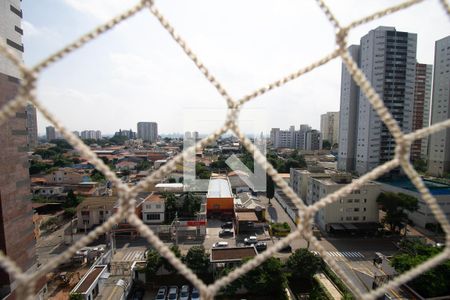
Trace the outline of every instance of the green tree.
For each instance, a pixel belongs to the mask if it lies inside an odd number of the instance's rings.
[[[39,174],[45,172],[54,166],[51,164],[41,162],[32,160],[30,164],[29,171],[30,175]]]
[[[418,210],[418,200],[414,197],[402,193],[384,192],[378,196],[377,201],[382,207],[383,211],[385,211],[386,215],[383,222],[389,225],[391,231],[395,232],[401,229],[403,225],[407,223],[408,219],[406,211],[412,212]]]
[[[322,149],[330,150],[332,145],[331,144],[328,140],[323,140],[322,145]]]
[[[96,169],[94,169],[91,174],[90,177],[93,182],[102,182],[106,180],[106,178],[103,173],[99,171]]]
[[[73,190],[69,190],[67,194],[66,200],[64,204],[65,209],[66,208],[75,207],[79,206],[77,205],[82,202],[82,198],[74,194]]]
[[[424,160],[419,158],[419,159],[414,160],[413,163],[414,168],[419,172],[423,173],[427,172],[427,162]]]
[[[431,269],[407,283],[423,296],[427,298],[430,297],[438,297],[448,295],[450,294],[450,260],[447,261]],[[440,253],[442,249],[435,247],[429,246],[419,241],[405,241],[400,244],[401,248],[401,252],[395,255],[391,260],[391,265],[399,272],[403,273],[420,264],[432,257]]]
[[[286,266],[290,273],[290,280],[297,283],[304,282],[311,282],[314,276],[320,269],[322,265],[322,259],[306,249],[298,249],[290,256],[286,263]]]
[[[286,273],[282,271],[283,266],[281,260],[278,258],[271,257],[268,259],[259,266],[250,271],[241,278],[242,285],[251,293],[257,295],[271,296],[277,299],[286,299],[285,288],[287,284],[287,280]]]
[[[146,276],[146,278],[148,281],[152,279],[156,274],[160,268],[162,266],[163,262],[161,255],[156,250],[152,249],[151,249],[147,251],[146,256],[147,256],[146,261],[146,265],[144,269]]]
[[[69,296],[69,300],[83,300],[84,298],[82,294],[78,293],[71,293]]]
[[[266,175],[266,195],[269,200],[269,204],[270,202],[270,200],[274,197],[275,185],[271,176],[267,174]]]
[[[171,176],[168,180],[169,183],[176,183],[176,179],[172,177]]]
[[[183,205],[181,211],[183,216],[188,217],[192,217],[200,210],[201,202],[201,197],[197,196],[190,192],[187,192],[184,196],[184,198]]]
[[[148,170],[151,166],[149,161],[147,160],[143,160],[138,163],[137,167],[136,167],[138,171],[143,171]]]
[[[198,178],[203,179],[209,179],[211,176],[211,172],[206,166],[204,163],[196,163],[196,174]]]
[[[209,256],[206,254],[205,249],[203,246],[192,246],[188,251],[184,259],[184,261],[189,268],[196,274],[204,275],[204,274],[208,273],[209,263]]]
[[[164,193],[163,196],[165,199],[165,218],[167,222],[172,222],[178,209],[177,206],[177,197],[172,193]]]
[[[161,258],[161,263],[168,272],[172,273],[176,273],[177,271],[173,266],[166,258],[162,257]],[[170,250],[174,253],[176,257],[181,258],[182,258],[182,255],[180,250],[178,246],[176,245],[172,245],[170,248]]]

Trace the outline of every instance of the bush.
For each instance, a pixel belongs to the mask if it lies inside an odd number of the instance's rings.
[[[291,231],[291,229],[288,223],[284,222],[285,223],[272,223],[271,225],[272,235],[277,236],[287,236]]]

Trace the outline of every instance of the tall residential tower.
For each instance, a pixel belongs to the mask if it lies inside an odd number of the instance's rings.
[[[450,118],[450,35],[440,40],[436,41],[435,46],[434,72],[433,91],[432,105],[431,124],[435,124],[446,120]],[[430,137],[430,145],[429,152],[428,171],[431,175],[440,176],[450,172],[450,130],[448,127],[446,130],[442,130],[435,133]]]
[[[152,143],[156,142],[158,138],[158,127],[156,122],[141,122],[137,123],[137,138]]]
[[[0,143],[2,150],[0,154],[0,249],[24,271],[30,270],[35,267],[35,242],[32,205],[31,201],[29,169],[27,153],[28,149],[27,115],[26,108],[22,109],[0,126]],[[21,27],[22,13],[20,8],[21,0],[0,0],[0,37],[3,41],[17,56],[21,57],[24,50],[22,42],[22,31]],[[20,75],[17,68],[7,59],[0,54],[0,108],[15,97],[19,89]],[[13,278],[0,267],[0,299],[16,299],[15,292],[18,283]]]

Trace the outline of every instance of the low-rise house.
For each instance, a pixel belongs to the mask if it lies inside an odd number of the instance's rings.
[[[84,181],[87,181],[89,176],[85,173],[84,172],[80,172],[72,168],[60,168],[60,169],[53,171],[49,174],[45,176],[46,179],[49,184],[77,184]]]
[[[137,167],[138,163],[131,161],[125,161],[125,160],[120,162],[115,165],[116,169],[121,170],[133,170]]]
[[[64,196],[66,194],[64,191],[64,187],[60,186],[32,186],[31,189],[34,196],[40,196],[48,198],[52,198],[60,196]]]
[[[73,289],[72,288],[71,294],[76,294],[81,295],[83,300],[94,300],[102,291],[104,287],[104,283],[107,278],[107,265],[95,265],[87,272]]]
[[[149,224],[154,224],[163,223],[165,219],[165,199],[159,194],[153,193],[147,197],[142,205],[142,219],[144,223]]]
[[[84,199],[82,203],[77,206],[77,228],[81,230],[87,230],[99,225],[106,221],[112,214],[117,201],[117,197],[90,197]]]
[[[212,266],[214,276],[220,274],[219,269],[226,267],[232,267],[237,265],[241,263],[243,259],[247,258],[251,258],[255,257],[258,253],[254,246],[248,247],[242,247],[212,248],[210,255],[210,262]]]

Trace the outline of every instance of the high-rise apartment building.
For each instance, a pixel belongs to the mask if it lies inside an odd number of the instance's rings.
[[[346,68],[344,64],[342,64],[341,81],[339,125],[339,140],[338,144],[339,149],[338,156],[338,169],[347,172],[355,171],[356,144],[358,115],[359,99],[359,88]],[[351,45],[348,50],[353,60],[359,64],[360,46],[358,45]]]
[[[373,87],[383,100],[386,106],[403,131],[407,133],[412,131],[415,79],[417,34],[397,31],[394,27],[378,27],[361,38],[359,50],[355,47],[352,54],[355,58],[359,55],[358,64]],[[362,91],[358,91],[357,121],[352,124],[347,119],[352,118],[351,113],[354,97],[351,80],[343,72],[343,85],[341,89],[341,103],[345,104],[341,109],[343,123],[341,133],[348,136],[341,138],[344,147],[339,150],[339,154],[348,152],[340,157],[341,163],[337,166],[348,171],[353,171],[348,167],[351,163],[347,161],[352,158],[348,151],[356,145],[355,164],[356,173],[364,174],[378,166],[394,158],[396,144],[394,139],[375,111]],[[356,139],[355,144],[351,144],[353,139],[351,135],[356,131]],[[349,129],[349,126],[357,126],[356,129]]]
[[[16,263],[25,272],[35,267],[35,242],[32,205],[31,201],[29,172],[28,168],[27,145],[28,134],[27,127],[27,116],[26,109],[22,109],[0,126],[0,144],[2,148],[0,155],[0,250]],[[21,21],[22,17],[21,0],[9,0],[0,2],[0,37],[5,43],[17,56],[21,57],[23,51]],[[15,97],[19,88],[20,76],[18,70],[10,61],[0,54],[0,108]],[[15,292],[18,283],[13,278],[0,267],[0,299],[16,299]]]
[[[413,131],[423,128],[428,127],[430,122],[431,89],[432,77],[432,72],[433,66],[431,65],[416,63],[416,73],[414,99],[413,120]],[[427,161],[428,155],[429,136],[420,140],[414,141],[411,147],[411,160],[414,161],[420,159]]]
[[[433,91],[432,103],[431,124],[435,124],[446,120],[450,118],[450,35],[440,40],[436,41],[435,46],[434,70]],[[450,129],[449,128],[437,132],[430,136],[428,170],[431,175],[437,176],[441,176],[450,171]]]
[[[55,140],[57,138],[56,133],[56,131],[54,127],[52,126],[47,126],[46,129],[46,140],[48,141]]]
[[[29,104],[26,107],[26,113],[27,117],[26,128],[28,134],[28,138],[27,143],[29,148],[32,149],[36,147],[38,143],[38,137],[37,118],[36,109],[33,105]]]
[[[137,138],[152,143],[156,142],[158,138],[158,127],[156,122],[138,122],[137,125]]]
[[[321,115],[320,131],[322,135],[322,140],[326,140],[330,142],[331,145],[333,145],[339,141],[339,112],[328,112],[326,113]]]
[[[97,130],[84,130],[86,131],[82,131],[80,135],[81,139],[86,139],[101,140],[102,138],[102,136],[101,131]]]
[[[305,150],[317,150],[321,149],[321,145],[317,142],[319,139],[321,144],[321,139],[320,133],[316,130],[312,130],[310,126],[305,124],[301,124],[299,130],[295,131],[295,126],[290,126],[289,130],[280,130],[280,128],[271,128],[270,138],[273,148],[285,148]]]

